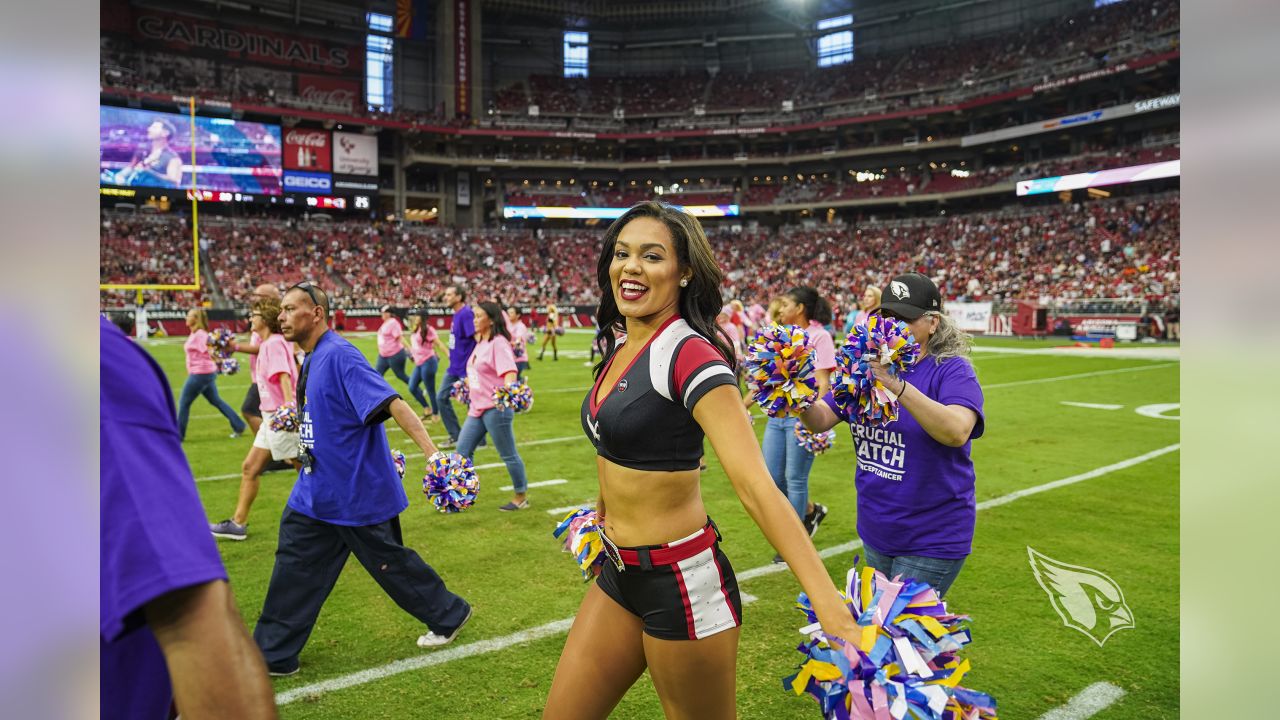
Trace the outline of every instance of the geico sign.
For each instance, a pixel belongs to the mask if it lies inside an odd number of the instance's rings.
[[[325,177],[288,174],[284,176],[284,187],[292,189],[317,190],[329,191],[331,187],[331,182],[329,178]]]

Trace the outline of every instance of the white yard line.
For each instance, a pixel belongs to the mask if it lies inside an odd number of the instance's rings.
[[[552,486],[565,484],[569,483],[567,479],[553,479],[551,480],[528,483],[527,487],[531,488]],[[514,486],[508,485],[498,488],[503,491],[509,491],[514,490]]]
[[[1161,363],[1135,367],[1131,367],[1066,375],[1032,379],[987,385],[983,385],[982,390],[986,390],[1056,382],[1084,378],[1145,371],[1171,367],[1176,367],[1179,363]]]
[[[585,506],[588,507],[594,507],[594,501],[585,501],[575,505],[554,508],[546,510],[546,513],[550,515],[562,515]]]
[[[521,643],[557,635],[568,631],[574,618],[570,617],[508,635],[456,646],[429,654],[420,655],[299,687],[276,695],[277,705],[284,705],[303,699],[313,699],[332,691],[365,684],[405,672],[442,664],[450,661],[486,654]],[[1147,453],[1070,477],[1013,492],[978,504],[978,511],[996,507],[1021,498],[1098,477],[1139,464],[1179,449],[1181,444],[1174,444]],[[1115,701],[1119,696],[1111,697],[1106,689],[1092,690],[1100,684],[1095,684],[1075,697],[1065,706],[1042,717],[1052,720],[1073,720],[1086,718]],[[786,564],[770,564],[738,573],[738,581],[786,571]],[[819,554],[825,558],[853,551],[861,547],[861,541],[852,541],[824,549]],[[1052,715],[1059,711],[1083,713],[1095,705],[1098,709],[1088,714]],[[579,506],[572,506],[555,510],[565,513]]]
[[[1062,401],[1061,404],[1068,406],[1090,409],[1113,410],[1123,409],[1123,405],[1117,404],[1108,404],[1090,403],[1067,401]]]
[[[1069,700],[1065,705],[1055,708],[1040,716],[1039,720],[1083,720],[1092,717],[1121,699],[1126,693],[1122,688],[1107,682],[1098,682],[1089,686]]]

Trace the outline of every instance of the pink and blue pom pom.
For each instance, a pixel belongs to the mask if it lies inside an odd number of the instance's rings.
[[[208,347],[217,355],[224,357],[230,356],[234,351],[236,346],[235,335],[228,328],[218,328],[208,334],[207,343]]]
[[[915,364],[920,354],[920,347],[904,321],[886,318],[873,312],[863,324],[855,325],[846,342],[837,352],[837,369],[832,373],[831,388],[833,399],[848,416],[868,425],[879,426],[897,420],[899,405],[897,398],[875,379],[871,369],[873,363],[886,364],[894,378]]]
[[[450,391],[450,397],[455,400],[465,405],[470,405],[469,388],[468,381],[464,378],[454,382]]]
[[[849,570],[844,600],[862,635],[842,641],[823,634],[807,597],[801,593],[796,604],[812,623],[801,631],[810,634],[810,640],[796,647],[805,657],[797,673],[783,679],[783,687],[798,695],[807,693],[817,700],[824,719],[833,720],[996,720],[996,701],[988,695],[958,685],[970,668],[970,662],[957,656],[972,639],[966,616],[951,613],[928,583],[902,578],[890,579],[868,566],[859,571]]]
[[[811,406],[817,398],[817,385],[813,352],[808,342],[808,332],[797,326],[770,325],[759,329],[748,344],[743,364],[749,389],[754,400],[768,416],[776,418],[799,414]]]
[[[582,507],[570,513],[561,521],[553,532],[554,537],[563,539],[563,547],[573,555],[583,575],[584,582],[588,582],[598,576],[606,559],[603,549],[602,529],[594,508]]]
[[[472,506],[476,499],[479,488],[479,479],[470,460],[456,453],[435,452],[428,460],[428,471],[423,480],[423,490],[436,509],[443,513],[458,513]]]
[[[820,433],[813,433],[808,430],[798,421],[795,425],[794,434],[800,446],[807,452],[814,455],[821,455],[833,446],[836,434],[835,430],[830,430]]]
[[[294,432],[299,430],[300,426],[300,418],[295,403],[285,403],[278,408],[271,416],[270,429],[274,431]]]
[[[237,359],[232,357],[223,358],[219,363],[218,369],[221,374],[230,376],[236,374],[239,369],[239,363]]]
[[[397,449],[392,449],[391,452],[392,459],[399,477],[403,479],[406,473],[407,467],[407,458],[403,452]]]
[[[498,408],[512,409],[517,413],[523,413],[531,409],[533,398],[531,389],[524,381],[515,382],[497,387],[494,391],[494,400]]]

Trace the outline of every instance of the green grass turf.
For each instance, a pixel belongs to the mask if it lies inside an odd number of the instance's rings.
[[[1110,681],[1128,693],[1097,718],[1158,718],[1178,715],[1178,452],[1142,464],[980,512],[974,550],[947,601],[954,610],[971,615],[974,641],[965,652],[975,666],[964,685],[995,694],[1003,718],[1035,718],[1097,681]],[[406,488],[413,506],[401,516],[406,542],[439,571],[451,588],[473,603],[477,613],[454,647],[572,617],[587,587],[549,533],[558,519],[545,510],[591,500],[595,493],[593,450],[581,434],[576,412],[589,382],[585,333],[562,337],[562,357],[533,363],[534,410],[516,419],[517,440],[573,439],[522,448],[531,481],[566,478],[564,485],[531,489],[531,510],[508,515],[495,509],[508,498],[505,468],[482,469],[480,504],[465,513],[445,516],[429,510],[418,483],[424,461],[411,456]],[[986,394],[986,434],[973,444],[979,502],[1121,461],[1178,442],[1179,422],[1136,415],[1138,405],[1178,402],[1178,365],[1165,362],[1057,356],[977,354],[976,363]],[[557,635],[300,699],[282,707],[283,718],[538,718],[565,635]],[[413,643],[424,628],[394,605],[352,558],[327,602],[301,659],[302,673],[275,681],[279,692],[423,654]],[[745,718],[817,718],[816,704],[782,691],[780,678],[794,670],[802,616],[791,606],[800,587],[788,572],[745,580],[741,589],[760,599],[746,607],[739,661],[739,714]],[[1137,625],[1112,636],[1103,647],[1060,622],[1027,564],[1027,545],[1055,559],[1104,571],[1122,587]],[[258,616],[272,567],[278,521],[293,480],[286,472],[265,475],[245,542],[220,542],[241,612],[250,627]],[[229,425],[203,400],[196,402],[185,448],[211,521],[231,515],[239,479],[207,479],[236,473],[252,439],[228,439]],[[832,509],[815,542],[821,550],[856,538],[852,442],[842,432],[834,449],[815,461],[810,495]],[[725,550],[739,572],[769,564],[773,551],[741,507],[713,454],[703,481],[703,499],[725,534]],[[660,706],[648,678],[642,678],[613,715],[619,718],[661,718]],[[178,390],[185,377],[180,346],[172,340],[147,345]],[[249,382],[245,372],[218,380],[224,398],[237,409]],[[1153,369],[1002,388],[1004,383],[1124,368]],[[827,568],[841,585],[853,553],[829,557]],[[1114,411],[1063,406],[1062,401],[1124,404]],[[391,446],[416,451],[399,430],[390,432]],[[353,341],[372,359],[374,338],[357,336]],[[493,449],[481,449],[477,464],[499,462]],[[1054,344],[1013,342],[1021,348]]]

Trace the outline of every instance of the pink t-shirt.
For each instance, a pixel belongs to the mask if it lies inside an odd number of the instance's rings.
[[[402,338],[403,332],[403,327],[397,319],[393,317],[385,321],[380,327],[377,334],[377,344],[380,357],[391,357],[404,350]]]
[[[470,408],[468,413],[469,417],[480,417],[487,410],[496,406],[493,397],[494,390],[504,383],[503,375],[517,372],[513,350],[508,340],[500,335],[496,335],[489,340],[481,341],[477,343],[467,363],[467,375],[470,397]]]
[[[249,354],[250,378],[256,378],[257,354]],[[250,332],[250,337],[249,346],[256,348],[260,345],[261,339],[256,332]]]
[[[814,367],[818,370],[833,370],[836,366],[836,360],[834,342],[830,334],[821,323],[812,319],[807,329],[810,345],[814,348],[815,358]]]
[[[507,326],[512,337],[511,344],[516,362],[528,362],[527,343],[533,339],[527,326],[522,321],[518,321]]]
[[[415,365],[420,365],[435,356],[436,351],[434,345],[438,337],[438,333],[428,324],[426,327],[426,341],[424,342],[419,332],[416,331],[411,334],[411,356]]]
[[[210,354],[207,344],[209,335],[207,331],[202,329],[196,329],[188,337],[184,345],[184,349],[186,357],[186,369],[188,373],[194,375],[215,373],[217,369]]]
[[[253,376],[258,387],[260,398],[260,409],[263,414],[273,412],[284,403],[284,395],[279,376],[283,372],[289,375],[295,398],[297,389],[298,368],[289,343],[281,334],[273,334],[260,344],[257,366],[260,372],[256,372]]]

